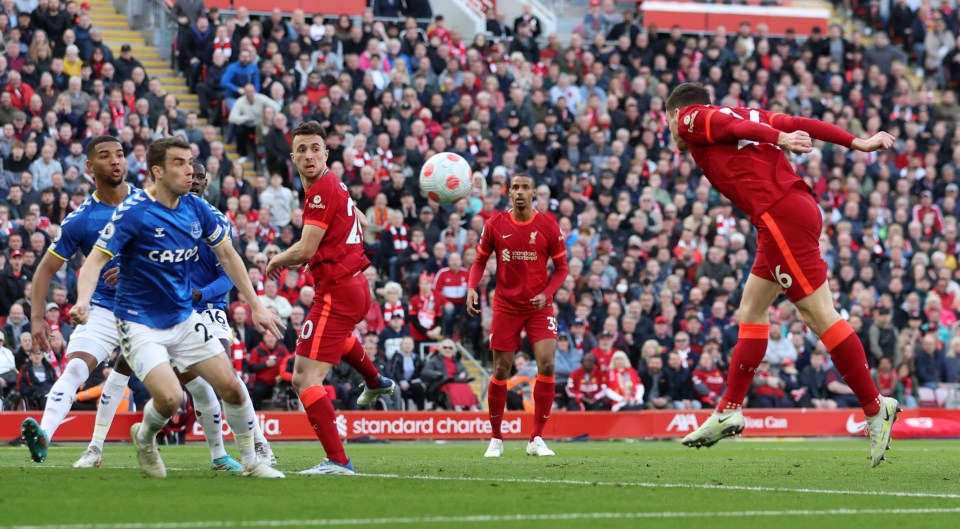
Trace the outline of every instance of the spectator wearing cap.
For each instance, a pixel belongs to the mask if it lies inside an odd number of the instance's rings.
[[[51,301],[47,303],[45,307],[44,318],[51,332],[57,331],[61,333],[65,341],[68,341],[73,331],[73,327],[64,321],[61,320],[61,313],[60,306],[56,303]]]
[[[0,314],[8,314],[12,303],[24,297],[24,289],[26,285],[32,278],[32,273],[28,268],[24,266],[24,252],[18,249],[11,251],[8,266],[4,268],[0,275]]]
[[[571,341],[571,347],[581,355],[589,353],[599,346],[597,340],[593,335],[587,331],[585,318],[575,316],[570,325],[569,330]]]
[[[121,48],[119,57],[114,60],[114,66],[116,70],[117,79],[128,79],[132,77],[132,73],[135,68],[144,68],[141,62],[133,56],[132,47],[128,44],[123,44]]]
[[[664,351],[672,351],[675,345],[670,324],[667,318],[663,315],[659,315],[654,318],[653,334],[652,338],[660,344]]]

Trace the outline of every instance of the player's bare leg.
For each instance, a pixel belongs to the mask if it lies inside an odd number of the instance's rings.
[[[532,344],[533,353],[537,363],[538,373],[533,392],[535,410],[534,423],[534,429],[529,440],[526,450],[527,455],[543,457],[555,456],[554,452],[547,447],[542,438],[542,432],[548,420],[553,405],[555,393],[554,362],[557,339],[545,339]]]
[[[96,414],[95,426],[92,438],[87,448],[73,465],[74,468],[93,468],[102,466],[102,451],[105,440],[125,392],[132,372],[123,355],[120,354],[105,382]]]
[[[161,478],[166,477],[166,470],[157,448],[156,439],[157,434],[177,411],[182,401],[182,389],[173,369],[169,364],[161,363],[150,370],[143,380],[151,396],[144,409],[142,422],[134,424],[131,428],[131,438],[137,453],[139,463],[145,474],[149,477]]]
[[[487,393],[488,403],[488,413],[492,431],[490,443],[483,457],[500,457],[503,452],[503,441],[501,428],[507,397],[506,383],[514,361],[514,351],[500,351],[492,350],[493,370]]]
[[[899,404],[895,399],[881,396],[870,373],[863,346],[850,324],[840,316],[835,309],[829,288],[826,282],[808,296],[796,303],[799,312],[805,323],[821,340],[829,352],[834,364],[846,383],[856,396],[867,418],[867,427],[871,440],[871,466],[876,466],[883,460],[885,452],[888,448],[893,424],[896,420]]]
[[[320,474],[340,474],[351,475],[355,473],[353,465],[345,453],[336,425],[336,413],[332,404],[331,398],[323,387],[323,381],[332,366],[330,363],[316,360],[302,356],[296,356],[292,384],[302,403],[305,411],[326,454],[326,458],[317,465],[298,473],[307,475]]]
[[[221,352],[215,356],[206,359],[192,365],[189,369],[205,379],[219,394],[223,400],[223,407],[227,422],[233,431],[236,443],[240,451],[243,468],[242,476],[269,478],[284,478],[283,474],[257,458],[253,434],[256,417],[246,387],[242,385],[225,353]]]
[[[741,433],[745,427],[741,409],[743,401],[751,385],[757,368],[765,355],[769,329],[769,308],[782,289],[778,284],[756,275],[750,274],[747,280],[738,313],[739,317],[738,343],[735,347],[731,358],[725,392],[713,414],[697,429],[683,438],[682,443],[687,446],[699,448],[712,446],[722,439]]]

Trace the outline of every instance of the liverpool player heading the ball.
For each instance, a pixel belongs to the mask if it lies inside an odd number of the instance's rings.
[[[535,184],[531,176],[519,174],[512,178],[509,193],[512,209],[495,216],[486,223],[478,248],[478,256],[470,270],[467,298],[467,309],[471,316],[479,313],[477,289],[490,256],[495,255],[497,260],[496,291],[491,328],[490,345],[493,354],[494,368],[488,391],[488,406],[493,436],[484,457],[501,457],[503,450],[501,427],[507,394],[506,386],[515,353],[519,348],[521,330],[525,330],[536,360],[538,371],[534,392],[535,411],[534,426],[526,451],[529,456],[553,456],[554,452],[547,447],[541,436],[551,410],[555,393],[554,370],[554,357],[557,344],[557,323],[553,309],[553,295],[567,277],[566,249],[563,235],[555,218],[534,211]],[[554,274],[550,276],[547,266],[548,258],[554,262]]]
[[[666,102],[670,131],[677,148],[689,151],[711,184],[749,216],[757,231],[758,245],[754,264],[744,288],[740,309],[739,339],[732,356],[725,393],[713,415],[698,429],[683,439],[684,444],[692,447],[711,446],[723,438],[737,434],[745,428],[741,405],[767,348],[769,306],[782,291],[794,303],[807,326],[820,337],[842,377],[858,399],[866,415],[871,442],[871,462],[874,467],[883,459],[898,409],[898,401],[880,395],[872,379],[861,342],[851,326],[836,312],[826,278],[827,266],[820,254],[818,241],[822,231],[822,214],[806,183],[796,175],[784,151],[799,153],[812,151],[812,138],[866,152],[889,148],[895,139],[883,131],[866,140],[856,138],[841,128],[812,119],[793,117],[758,109],[711,106],[709,93],[701,84],[685,83],[676,88]]]

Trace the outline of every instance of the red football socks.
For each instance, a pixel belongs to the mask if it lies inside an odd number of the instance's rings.
[[[740,409],[748,391],[752,384],[756,370],[766,353],[769,331],[769,324],[741,323],[738,332],[738,341],[732,353],[727,381],[726,390],[717,407],[716,411],[721,413]]]
[[[380,387],[380,374],[367,355],[360,342],[355,336],[350,336],[346,341],[341,359],[360,373],[364,380],[367,387],[371,389],[375,389]]]
[[[491,437],[497,439],[502,439],[501,426],[507,398],[507,394],[506,381],[496,379],[491,377],[488,389],[488,410],[492,433]]]
[[[541,436],[550,414],[553,405],[555,393],[555,376],[546,376],[537,374],[536,381],[533,392],[534,404],[534,429],[529,441],[533,441],[534,437]]]
[[[877,414],[880,410],[880,396],[869,370],[863,345],[848,322],[840,319],[819,337],[830,353],[832,361],[843,378],[856,396],[865,414],[869,417]]]
[[[331,401],[327,396],[326,390],[321,386],[311,386],[301,392],[299,396],[311,424],[326,453],[328,459],[343,465],[347,464],[348,460],[341,442],[336,424],[336,414]]]

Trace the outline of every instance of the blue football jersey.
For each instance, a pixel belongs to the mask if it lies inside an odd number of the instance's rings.
[[[174,210],[158,202],[145,191],[138,191],[118,206],[110,222],[105,226],[95,247],[112,257],[120,256],[120,278],[116,296],[115,315],[121,320],[134,322],[156,329],[167,329],[187,319],[193,311],[192,305],[191,272],[195,269],[199,246],[204,244],[215,246],[229,240],[228,232],[203,200],[191,194],[184,195]]]
[[[100,237],[100,232],[111,219],[116,207],[104,203],[97,199],[95,192],[63,220],[59,233],[47,251],[66,262],[79,250],[84,256],[88,255]],[[91,304],[113,311],[116,288],[107,285],[101,277],[91,300]],[[104,271],[119,265],[118,258],[114,258],[105,266]],[[128,195],[133,188],[128,185]]]
[[[227,310],[227,295],[233,286],[219,262],[214,252],[207,245],[199,245],[196,264],[191,273],[191,288],[199,290],[203,293],[203,297],[198,301],[193,301],[193,310],[200,311],[210,309]],[[208,207],[228,232],[232,227],[228,219],[218,210],[208,203]]]

